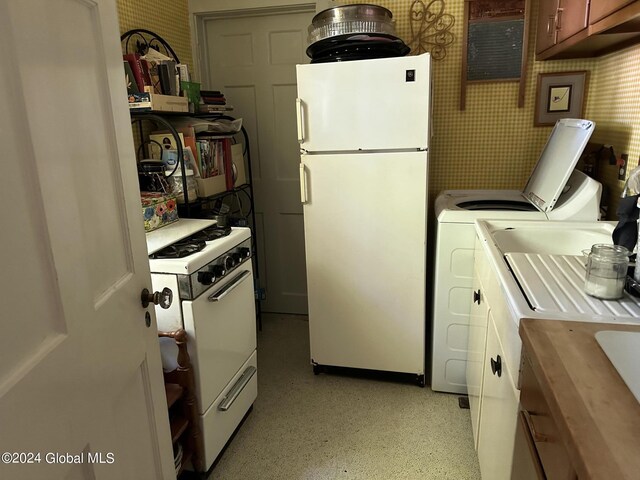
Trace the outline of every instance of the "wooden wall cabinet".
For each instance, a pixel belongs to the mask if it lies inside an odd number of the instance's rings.
[[[536,42],[536,60],[546,60],[591,57],[599,56],[640,42],[640,0],[540,0]]]
[[[633,2],[635,0],[591,0],[589,15],[589,23],[593,24],[601,20],[611,14]]]

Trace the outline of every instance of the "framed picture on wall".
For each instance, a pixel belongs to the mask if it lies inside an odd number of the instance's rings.
[[[544,73],[538,74],[534,120],[534,126],[553,126],[557,120],[564,118],[582,118],[583,115],[588,76],[588,71],[574,71],[576,72]]]

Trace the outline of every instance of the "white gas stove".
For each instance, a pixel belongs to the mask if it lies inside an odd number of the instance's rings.
[[[237,427],[257,396],[256,323],[252,259],[251,232],[249,228],[219,227],[211,220],[183,219],[146,235],[153,289],[158,292],[167,287],[173,291],[175,302],[167,309],[156,308],[158,330],[172,331],[182,328],[188,333],[188,349],[194,369],[199,412],[204,443],[206,470],[210,467]],[[176,354],[175,345],[162,341],[161,346],[165,368],[174,369]]]

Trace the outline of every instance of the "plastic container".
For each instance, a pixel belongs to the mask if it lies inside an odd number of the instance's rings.
[[[629,257],[631,253],[627,248],[618,245],[600,244],[595,244],[592,247],[587,259],[585,282],[585,291],[588,295],[605,300],[611,300],[621,298],[623,295],[629,261]]]

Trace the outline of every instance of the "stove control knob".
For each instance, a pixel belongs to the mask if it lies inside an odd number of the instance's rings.
[[[249,258],[251,255],[251,249],[247,247],[241,247],[239,250],[239,254],[244,258]]]
[[[202,272],[198,272],[197,281],[205,285],[211,285],[214,281],[216,277],[215,273],[211,271],[200,271]]]
[[[233,260],[235,261],[236,265],[242,262],[242,261],[244,257],[238,252],[236,252],[232,254]]]
[[[216,278],[224,277],[223,276],[227,274],[225,273],[227,272],[226,268],[222,265],[215,265],[212,269],[212,271]]]
[[[226,270],[229,270],[233,268],[236,264],[236,262],[234,258],[230,255],[226,255],[223,259],[223,263]]]

